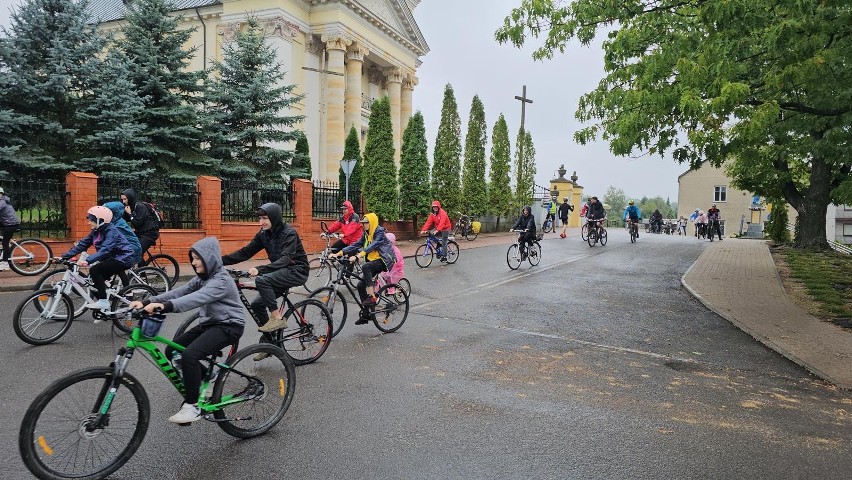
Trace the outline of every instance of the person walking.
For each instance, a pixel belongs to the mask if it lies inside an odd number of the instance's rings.
[[[11,261],[11,251],[10,242],[14,233],[20,230],[20,221],[12,204],[10,197],[6,195],[4,189],[0,186],[0,232],[2,232],[2,258],[0,258],[0,271],[9,270]]]
[[[681,232],[686,237],[687,218],[681,215],[678,221],[678,235],[681,235]]]
[[[559,238],[566,238],[566,231],[568,226],[568,222],[569,212],[571,212],[575,209],[572,205],[568,204],[568,197],[563,197],[563,203],[559,206],[558,211],[559,217],[562,224],[562,231]]]

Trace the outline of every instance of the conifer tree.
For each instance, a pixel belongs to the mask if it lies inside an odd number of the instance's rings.
[[[532,203],[533,195],[534,179],[536,171],[535,160],[535,150],[530,132],[519,129],[516,145],[516,190],[515,194],[516,202],[516,206],[519,212],[522,206]]]
[[[487,212],[498,217],[498,229],[499,227],[499,218],[508,215],[513,202],[513,196],[510,183],[510,163],[511,157],[508,127],[503,115],[501,113],[492,130],[492,146],[490,156],[490,167],[488,197],[488,207]]]
[[[445,86],[441,118],[435,144],[431,183],[433,198],[440,201],[445,210],[451,215],[460,208],[461,202],[460,174],[461,166],[460,119],[452,85],[448,84]]]
[[[282,64],[276,61],[276,51],[270,46],[265,44],[263,31],[257,19],[248,16],[246,29],[237,33],[236,40],[223,46],[223,61],[213,61],[206,99],[208,106],[207,114],[213,134],[209,140],[211,156],[221,160],[223,176],[256,178],[263,183],[275,183],[294,174],[298,177],[306,173],[304,165],[295,165],[295,152],[274,145],[295,142],[304,135],[293,127],[305,117],[280,114],[304,97],[293,94],[294,85],[279,86],[275,84],[282,76]]]
[[[362,179],[362,174],[363,162],[360,151],[360,146],[357,129],[352,125],[345,141],[343,157],[344,160],[356,160],[353,170],[350,175],[349,184],[350,199],[353,200],[353,204],[358,209],[358,202],[360,194],[363,190]],[[346,181],[346,176],[341,167],[339,170],[339,186],[345,189]]]
[[[411,219],[416,225],[418,215],[427,215],[430,209],[429,166],[427,144],[425,133],[424,118],[419,110],[410,118],[402,139],[402,149],[399,175],[400,197],[400,219]]]
[[[474,217],[484,214],[486,210],[487,197],[485,148],[487,140],[487,125],[485,120],[484,107],[478,96],[473,96],[465,142],[464,166],[462,177],[462,202],[461,207],[463,212]]]
[[[306,135],[302,134],[299,136],[295,146],[295,153],[291,169],[291,178],[298,178],[310,180],[312,179],[312,169],[309,151],[309,144]]]
[[[188,48],[188,40],[196,29],[178,29],[181,17],[171,17],[172,4],[167,0],[137,0],[129,3],[122,37],[116,44],[124,52],[131,64],[131,76],[138,96],[144,100],[145,106],[141,120],[147,126],[143,136],[148,137],[155,155],[151,165],[159,172],[176,176],[193,177],[198,174],[216,174],[218,163],[201,151],[202,129],[197,128],[200,122],[197,107],[202,98],[204,72],[193,71],[187,67],[197,48]]]
[[[369,179],[369,184],[365,185],[362,193],[366,203],[366,211],[376,213],[382,221],[395,221],[398,217],[397,170],[394,158],[393,133],[391,119],[389,98],[385,97],[380,100],[374,101],[372,105],[364,154],[365,162],[363,173],[364,179]]]

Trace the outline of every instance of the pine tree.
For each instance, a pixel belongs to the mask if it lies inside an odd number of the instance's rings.
[[[367,211],[376,213],[382,221],[395,221],[398,217],[397,170],[394,158],[393,133],[391,120],[389,99],[385,97],[380,100],[374,101],[372,105],[364,154],[365,162],[363,173],[365,180],[369,178],[369,183],[362,192],[366,203]]]
[[[295,146],[295,153],[291,169],[291,178],[298,178],[311,180],[312,176],[312,169],[308,141],[306,135],[300,134]]]
[[[216,174],[218,163],[200,150],[203,129],[198,128],[200,120],[197,108],[202,98],[204,72],[192,71],[187,67],[197,48],[184,48],[196,28],[178,29],[181,17],[170,17],[171,3],[167,0],[137,0],[129,3],[122,38],[116,43],[130,61],[132,78],[137,95],[146,102],[141,121],[147,126],[143,135],[149,138],[151,147],[155,155],[152,159],[152,165],[159,173],[192,178],[198,174]]]
[[[345,141],[343,160],[355,160],[355,164],[349,180],[349,198],[353,200],[353,205],[358,208],[357,204],[360,198],[360,195],[363,190],[361,171],[362,173],[363,163],[360,151],[360,146],[357,129],[352,125]],[[345,188],[346,182],[346,176],[341,167],[339,170],[339,184],[341,188]]]
[[[411,219],[416,224],[418,215],[427,215],[430,208],[429,170],[428,153],[423,115],[418,111],[410,119],[403,135],[399,177],[400,191],[400,218]]]
[[[459,210],[461,203],[460,172],[461,168],[460,119],[452,85],[447,84],[445,88],[441,118],[435,144],[431,183],[433,198],[440,201],[447,212],[454,212]]]
[[[465,144],[464,166],[462,180],[462,208],[463,212],[474,217],[484,214],[486,210],[487,197],[485,148],[487,140],[487,125],[485,120],[484,107],[478,96],[474,96],[472,101]]]
[[[498,228],[499,226],[499,218],[508,215],[512,206],[513,198],[510,182],[510,163],[511,157],[508,127],[503,114],[500,115],[493,128],[492,135],[492,147],[490,157],[490,169],[488,195],[488,213],[498,216]]]
[[[516,202],[516,206],[519,212],[522,206],[531,204],[533,197],[534,180],[536,171],[535,160],[535,149],[532,140],[531,134],[523,129],[519,129],[516,152],[516,190],[515,194]]]
[[[223,161],[223,176],[243,176],[247,170],[251,179],[255,178],[264,183],[275,183],[293,175],[305,175],[304,165],[295,165],[295,151],[275,147],[274,144],[296,142],[305,135],[292,127],[303,120],[304,116],[285,116],[281,114],[304,97],[293,94],[294,85],[280,86],[275,84],[282,76],[282,64],[276,61],[276,51],[265,43],[262,29],[256,17],[247,17],[247,29],[237,33],[236,40],[223,46],[223,60],[212,63],[212,76],[207,93],[209,123],[218,126],[210,140],[210,154]]]

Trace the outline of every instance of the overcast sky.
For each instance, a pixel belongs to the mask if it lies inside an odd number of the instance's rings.
[[[473,95],[479,95],[485,107],[489,143],[485,154],[490,154],[491,129],[499,114],[503,113],[508,123],[513,155],[522,106],[514,97],[521,94],[522,86],[527,85],[527,96],[534,101],[526,106],[526,129],[531,132],[536,150],[537,172],[536,183],[546,187],[560,165],[564,164],[569,176],[575,170],[587,194],[603,195],[609,185],[621,188],[632,197],[661,195],[677,202],[677,177],[687,169],[669,159],[658,157],[626,158],[613,156],[603,141],[581,147],[573,141],[573,133],[581,127],[574,117],[579,96],[592,90],[604,75],[601,46],[585,48],[575,43],[564,53],[549,61],[535,62],[531,56],[533,48],[517,49],[510,45],[499,45],[494,39],[494,32],[502,23],[503,19],[521,0],[423,0],[415,10],[415,17],[430,48],[418,73],[419,83],[414,92],[414,105],[424,116],[430,153],[435,142],[445,86],[448,82],[453,85],[462,121],[462,136],[466,133],[468,116]],[[9,6],[21,4],[21,0],[0,0],[0,24],[9,27]],[[531,45],[538,45],[538,41],[530,39]]]

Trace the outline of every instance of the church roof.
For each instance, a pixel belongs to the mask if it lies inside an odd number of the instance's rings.
[[[123,19],[128,6],[134,0],[91,0],[88,4],[88,10],[93,21],[101,23]],[[173,11],[178,11],[219,4],[221,4],[223,0],[171,0],[170,3]]]

